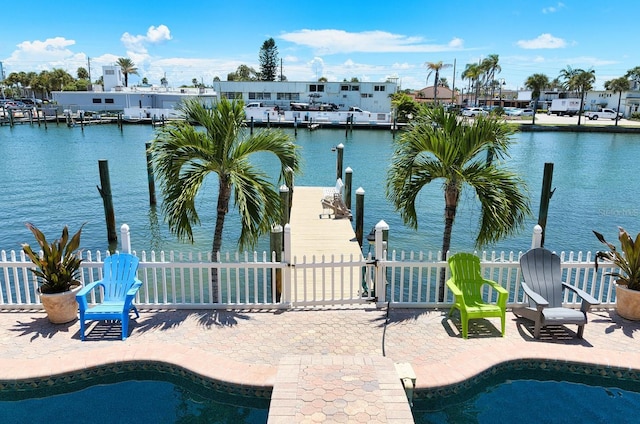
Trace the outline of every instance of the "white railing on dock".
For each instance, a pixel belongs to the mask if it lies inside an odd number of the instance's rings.
[[[352,304],[376,301],[389,304],[394,307],[421,308],[448,307],[453,301],[445,287],[444,302],[438,302],[438,291],[442,271],[448,279],[448,268],[440,253],[391,252],[388,260],[376,260],[370,255],[366,257],[292,258],[290,262],[275,262],[275,256],[265,252],[226,254],[216,263],[210,262],[210,255],[142,252],[138,276],[143,283],[136,300],[139,307],[164,309],[177,308],[282,308],[306,306]],[[23,253],[1,251],[0,256],[0,309],[40,307],[35,276],[28,269],[33,266]],[[600,267],[595,271],[592,253],[560,253],[564,280],[588,292],[601,302],[600,308],[616,305],[613,279],[606,274],[612,271],[611,267]],[[481,264],[485,277],[496,281],[509,291],[509,305],[524,303],[524,298],[520,285],[521,279],[518,260],[522,252],[512,253],[481,253]],[[81,281],[86,284],[102,278],[103,252],[86,252],[81,270]],[[579,307],[579,299],[567,291],[564,298],[566,305]],[[217,269],[219,287],[217,300],[212,289],[212,272]],[[277,298],[276,283],[280,271],[282,280],[282,296]]]

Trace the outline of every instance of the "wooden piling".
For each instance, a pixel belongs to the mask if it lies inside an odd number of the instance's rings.
[[[541,247],[544,247],[545,236],[546,232],[546,225],[550,200],[555,190],[551,189],[554,163],[545,163],[544,168],[540,206],[538,222],[542,229]]]
[[[147,172],[148,177],[149,199],[151,206],[156,205],[156,199],[155,184],[153,168],[153,160],[151,152],[151,143],[146,143],[145,146],[146,150]]]
[[[358,242],[361,248],[363,244],[363,234],[364,212],[364,200],[365,190],[360,186],[356,191],[356,223],[355,230],[356,238]]]
[[[336,180],[341,178],[344,182],[344,180],[342,176],[343,170],[343,163],[344,145],[341,143],[336,146],[337,153],[336,172]]]
[[[105,216],[107,227],[107,233],[109,244],[117,243],[117,237],[115,221],[115,215],[112,198],[110,183],[110,179],[107,160],[99,160],[99,170],[101,186],[96,186],[102,198],[105,211]]]
[[[351,209],[352,180],[352,176],[353,170],[348,166],[345,171],[344,189],[344,201],[347,208]]]

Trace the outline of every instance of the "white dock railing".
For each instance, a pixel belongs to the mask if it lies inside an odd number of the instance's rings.
[[[220,255],[217,262],[211,262],[211,254],[186,254],[170,252],[139,252],[140,264],[138,275],[143,284],[137,295],[136,303],[139,307],[160,309],[237,308],[265,309],[367,303],[389,304],[393,307],[418,308],[448,307],[453,300],[445,285],[443,301],[438,301],[441,273],[445,272],[444,281],[448,278],[448,268],[440,253],[385,252],[382,229],[376,229],[376,254],[363,257],[298,258],[291,255],[290,246],[291,229],[287,224],[285,231],[283,262],[277,262],[275,254],[248,252]],[[41,308],[35,276],[28,270],[33,266],[23,252],[0,251],[0,309]],[[601,302],[600,308],[616,305],[613,278],[608,275],[613,269],[603,263],[596,272],[592,253],[560,253],[564,280],[589,293]],[[509,291],[508,305],[524,303],[518,259],[525,252],[495,253],[482,252],[480,256],[484,276],[499,283]],[[103,257],[109,253],[86,252],[83,257],[80,279],[84,285],[102,278]],[[580,300],[566,291],[565,305],[579,307]],[[218,291],[215,299],[212,276],[217,269]],[[123,238],[123,251],[129,249],[128,236]],[[486,296],[490,298],[494,294],[487,290]]]

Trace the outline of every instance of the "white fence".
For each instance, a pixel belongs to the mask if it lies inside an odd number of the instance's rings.
[[[275,254],[239,253],[222,255],[214,263],[208,254],[140,253],[139,278],[143,283],[136,300],[137,305],[144,308],[168,309],[227,308],[283,308],[375,302],[381,304],[388,303],[393,307],[418,308],[448,307],[453,301],[450,294],[444,286],[444,302],[437,301],[443,271],[448,279],[448,266],[439,253],[385,252],[382,231],[376,229],[376,254],[366,257],[297,258],[290,255],[290,227],[286,225],[283,261],[277,262]],[[33,308],[41,307],[37,292],[37,282],[34,275],[27,270],[33,266],[23,253],[0,251],[0,309]],[[616,305],[613,279],[606,274],[612,271],[611,267],[600,267],[596,272],[591,253],[576,253],[561,254],[564,281],[574,285],[589,293],[601,302],[600,308]],[[480,257],[484,276],[499,283],[509,291],[509,306],[524,302],[518,259],[522,252],[497,254],[483,252]],[[87,252],[84,256],[80,280],[85,284],[102,278],[103,254]],[[579,307],[579,299],[567,291],[565,305]],[[218,290],[214,290],[212,274],[217,269]],[[128,239],[123,237],[123,250],[127,250]],[[490,298],[494,293],[487,291],[486,296]]]

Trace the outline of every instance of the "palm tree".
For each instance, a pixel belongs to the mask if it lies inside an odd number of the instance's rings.
[[[128,58],[119,58],[116,63],[120,67],[122,72],[124,76],[125,83],[125,87],[129,86],[128,85],[128,75],[130,74],[134,75],[138,75],[138,69],[132,60]]]
[[[618,114],[620,110],[621,98],[622,93],[630,89],[630,83],[629,79],[625,76],[626,77],[621,77],[611,80],[605,82],[604,85],[605,89],[608,90],[619,93],[619,97],[616,112],[615,126],[618,126],[619,116]]]
[[[433,72],[435,72],[434,79],[434,104],[438,103],[437,95],[438,91],[437,89],[439,81],[440,81],[439,76],[441,70],[453,66],[449,64],[443,64],[443,61],[437,62],[426,62],[425,64],[429,70],[427,77],[427,81]]]
[[[499,55],[495,54],[491,54],[481,62],[480,67],[483,70],[486,77],[486,82],[491,85],[491,94],[492,104],[494,99],[495,91],[495,86],[494,82],[496,74],[501,72],[501,68],[498,63],[499,59]]]
[[[537,73],[528,77],[525,83],[525,87],[532,90],[532,97],[534,101],[533,125],[535,125],[535,117],[538,106],[538,102],[540,97],[541,91],[549,85],[549,78],[544,74]]]
[[[194,242],[192,225],[199,223],[199,217],[195,207],[197,195],[204,186],[205,178],[211,174],[216,174],[218,179],[217,214],[212,246],[212,261],[217,262],[222,243],[223,227],[232,196],[234,203],[238,208],[242,224],[239,242],[240,248],[254,245],[262,234],[268,232],[272,224],[280,221],[280,197],[265,173],[250,163],[251,154],[267,152],[274,154],[280,162],[282,177],[286,172],[295,174],[299,172],[301,159],[295,143],[281,131],[266,130],[247,136],[244,121],[245,116],[242,102],[232,101],[222,98],[215,108],[207,108],[197,99],[190,99],[181,104],[180,108],[187,119],[159,129],[151,148],[162,189],[164,214],[170,229],[178,238]],[[214,300],[218,300],[217,273],[214,269],[212,273]]]
[[[581,122],[581,118],[584,108],[584,99],[586,92],[592,89],[595,81],[595,71],[592,69],[587,71],[580,69],[574,69],[565,78],[565,83],[568,89],[580,94],[580,107],[578,115],[578,126]],[[568,69],[572,69],[569,66]]]
[[[472,85],[475,89],[475,104],[478,105],[479,81],[481,76],[483,72],[479,65],[471,63],[466,65],[465,69],[462,74],[462,79],[469,79],[469,87],[468,92],[470,92]]]
[[[526,216],[531,214],[528,198],[523,180],[495,162],[488,163],[481,158],[483,152],[491,148],[499,159],[508,157],[509,137],[515,132],[512,126],[493,117],[480,117],[470,123],[459,120],[455,114],[446,112],[440,107],[431,110],[423,109],[421,115],[410,124],[409,130],[396,140],[392,164],[387,176],[387,197],[399,212],[406,225],[418,229],[418,212],[416,208],[416,200],[420,191],[428,184],[437,180],[442,182],[445,204],[445,223],[442,244],[442,254],[446,255],[450,248],[451,235],[461,192],[465,184],[475,190],[481,209],[476,246],[492,243],[516,232],[522,225]],[[440,275],[439,300],[443,302],[445,272]]]

